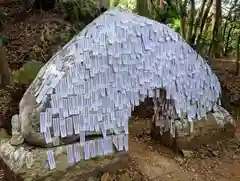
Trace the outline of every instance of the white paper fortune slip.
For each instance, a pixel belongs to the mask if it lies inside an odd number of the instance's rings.
[[[67,148],[67,157],[69,166],[72,166],[75,162],[73,150],[73,145],[68,145]]]
[[[53,151],[47,151],[48,162],[50,170],[52,170],[56,168],[56,164]]]
[[[75,134],[79,134],[80,132],[80,119],[79,121],[80,116],[78,115],[74,115],[73,118],[73,122],[74,132]]]
[[[85,142],[84,149],[84,159],[86,160],[90,159],[90,153],[89,146],[89,142]]]
[[[45,141],[47,144],[52,142],[52,136],[51,138],[50,128],[48,127],[46,127],[46,132],[44,132]]]
[[[96,144],[95,140],[91,140],[90,142],[89,140],[90,148],[90,154],[92,158],[96,157],[97,156],[96,149]]]
[[[124,135],[121,134],[117,136],[118,138],[118,150],[121,151],[123,150],[123,145],[124,147],[123,142]]]
[[[61,136],[60,135],[60,130],[59,123],[59,119],[57,118],[53,118],[52,123],[53,121],[53,132],[55,137]]]
[[[46,113],[44,112],[40,112],[40,132],[43,133],[46,131]]]
[[[113,137],[113,143],[116,149],[119,150],[118,143],[118,138],[115,134]]]
[[[62,138],[66,137],[67,135],[66,127],[66,123],[64,118],[61,118],[59,119],[60,123],[60,133]]]
[[[103,140],[102,145],[103,143],[102,148],[103,146],[103,151],[104,155],[108,155],[109,154],[108,145],[108,141],[106,137],[105,139],[101,139]]]
[[[73,135],[73,124],[72,117],[67,117],[66,120],[66,125],[67,135],[69,136]]]
[[[123,144],[125,152],[126,150],[127,152],[129,147],[128,144],[128,135],[126,135],[128,134],[124,135],[123,140]]]
[[[59,137],[53,137],[52,140],[53,145],[55,146],[59,146],[60,145],[60,141]]]
[[[103,141],[104,140],[101,139],[97,140],[97,150],[98,154],[97,152],[98,156],[102,156],[104,154],[103,151]]]
[[[80,131],[80,135],[79,133],[80,139],[80,146],[83,146],[85,143],[85,131]]]
[[[80,149],[80,144],[79,143],[75,143],[73,146],[73,150],[74,154],[75,162],[79,162],[81,160]]]
[[[47,108],[46,111],[47,118],[46,123],[47,126],[50,127],[52,126],[52,112],[51,108]]]

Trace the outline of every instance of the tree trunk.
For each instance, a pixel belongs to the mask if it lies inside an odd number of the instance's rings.
[[[202,34],[201,32],[202,36],[201,34],[201,40],[205,40],[205,37],[209,36],[208,35],[208,33],[210,26],[211,23],[210,23],[207,21],[205,25]],[[207,54],[207,52],[208,50],[205,51],[204,49],[205,45],[204,42],[203,42],[199,43],[199,44],[197,48],[197,51],[203,53],[203,49],[204,50],[204,54],[208,55]]]
[[[185,0],[184,1],[183,3],[182,0],[179,0],[179,4],[180,16],[180,27],[181,37],[182,35],[183,39],[186,39],[186,19],[187,15],[186,10],[187,2],[189,1]]]
[[[6,56],[6,52],[3,46],[4,45],[0,45],[0,87],[1,89],[6,87],[6,86],[10,84],[11,76],[10,70],[9,67]]]
[[[203,30],[208,17],[209,12],[211,7],[213,3],[213,0],[208,0],[208,3],[206,8],[202,19],[201,20],[201,24],[199,34],[197,36],[197,41],[196,43],[197,47],[200,47],[200,43]]]
[[[198,28],[200,28],[200,22],[202,18],[204,10],[205,5],[207,1],[208,0],[203,0],[199,11],[198,15],[196,19],[196,21],[193,32],[192,42],[195,43],[195,39],[198,37],[196,37],[198,33]]]
[[[138,13],[140,16],[144,16],[150,18],[149,10],[148,6],[149,8],[148,1],[149,0],[137,0],[137,9]]]
[[[222,55],[227,56],[228,52],[228,48],[230,40],[230,38],[232,31],[236,28],[234,27],[230,27],[228,31],[226,42],[224,50],[224,54]]]
[[[212,57],[220,57],[221,48],[222,48],[221,44],[222,40],[221,21],[221,1],[219,0],[214,0],[213,7],[214,14],[213,21],[213,26],[212,39],[211,44],[209,50],[209,56]]]
[[[240,35],[238,36],[237,49],[237,59],[236,64],[237,62],[236,69],[236,74],[237,76],[240,75]]]
[[[100,8],[103,8],[108,9],[110,2],[109,0],[100,0]]]
[[[227,14],[225,25],[224,23],[223,33],[223,37],[225,37],[225,33],[226,33],[227,26],[230,20],[231,20],[232,14],[233,9],[235,8],[238,2],[238,0],[235,0],[229,11],[228,16]],[[236,15],[236,13],[234,18],[235,20]],[[225,38],[224,39],[225,41]]]
[[[164,10],[164,0],[159,0],[159,8],[161,11]]]
[[[147,5],[148,9],[149,18],[152,18],[152,13],[153,9],[151,0],[147,0],[147,4],[148,6]]]
[[[192,35],[194,23],[195,9],[195,0],[190,0],[191,4],[191,6],[189,18],[189,24],[188,22],[189,26],[188,29],[187,40],[188,44],[192,45],[190,44],[194,43],[192,39],[193,39]]]

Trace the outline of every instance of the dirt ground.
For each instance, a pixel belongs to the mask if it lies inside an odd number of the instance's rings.
[[[240,181],[240,128],[239,126],[235,138],[230,140],[218,142],[217,144],[205,145],[198,151],[183,151],[185,158],[180,154],[176,154],[167,148],[151,140],[149,132],[151,131],[147,127],[147,120],[141,119],[136,119],[130,123],[130,137],[129,142],[130,148],[129,153],[132,160],[131,166],[132,170],[127,170],[123,173],[118,175],[120,177],[126,177],[122,180],[127,180],[126,178],[129,177],[128,181],[133,180],[138,181],[141,174],[141,180],[166,181],[184,181],[188,180],[195,181]],[[133,176],[131,179],[131,175],[139,175],[136,180]]]
[[[7,57],[11,70],[17,70],[27,61],[37,60],[45,62],[61,47],[61,45],[65,43],[61,36],[66,35],[64,33],[68,31],[72,26],[71,24],[61,18],[55,11],[41,12],[36,10],[28,12],[25,10],[21,2],[22,1],[12,0],[8,1],[4,0],[2,2],[6,2],[2,6],[4,11],[7,15],[4,26],[0,31],[0,36],[5,36],[9,39],[6,45],[7,51],[8,56]],[[0,7],[1,7],[1,0],[0,2]]]
[[[128,168],[120,170],[116,173],[105,174],[93,180],[110,181],[139,181],[143,180],[162,181],[240,181],[240,123],[238,126],[236,138],[211,145],[204,145],[199,151],[184,151],[185,158],[180,154],[173,153],[171,150],[151,140],[148,128],[146,124],[147,120],[141,119],[135,119],[130,124],[130,136],[129,141],[130,149],[129,151],[130,159]],[[59,47],[49,47],[49,36],[47,42],[45,35],[51,32],[60,37],[64,31],[68,30],[71,25],[67,22],[61,19],[60,16],[53,12],[42,13],[38,12],[34,12],[26,13],[19,3],[9,4],[4,6],[4,10],[9,14],[4,27],[0,32],[0,35],[5,35],[10,39],[7,45],[8,61],[12,70],[18,70],[25,62],[35,58],[40,59],[45,62]],[[240,78],[235,76],[233,72],[235,66],[231,61],[217,60],[210,62],[213,64],[214,70],[218,76],[223,86],[230,90],[230,96],[226,98],[233,102],[239,99],[240,95]],[[233,109],[231,111],[238,120],[239,113]],[[53,41],[53,45],[62,44],[58,41]]]

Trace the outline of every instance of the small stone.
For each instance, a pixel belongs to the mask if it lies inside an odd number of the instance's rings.
[[[175,160],[179,163],[182,164],[186,161],[184,159],[178,156],[176,158],[175,156]]]
[[[129,175],[128,173],[123,173],[125,174],[121,175],[121,178],[120,176],[119,181],[132,181],[132,180]]]
[[[94,177],[89,177],[87,181],[97,181],[98,179]]]
[[[9,138],[9,136],[7,132],[4,128],[0,128],[0,138]]]
[[[141,173],[135,171],[134,174],[134,180],[135,180],[139,181],[143,179],[143,177]]]
[[[111,179],[111,177],[109,173],[104,173],[101,177],[101,181],[110,181]]]
[[[193,151],[187,150],[182,150],[183,156],[187,158],[194,156],[193,155]]]
[[[23,136],[19,133],[14,135],[13,135],[10,141],[10,144],[14,146],[20,145],[23,144],[24,140]]]

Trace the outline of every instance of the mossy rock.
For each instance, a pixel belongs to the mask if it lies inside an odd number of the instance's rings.
[[[25,63],[23,67],[22,67],[18,70],[13,72],[12,75],[13,82],[16,83],[26,85],[30,85],[30,84],[34,79],[41,68],[43,67],[44,63],[37,61],[31,61],[26,63]]]

